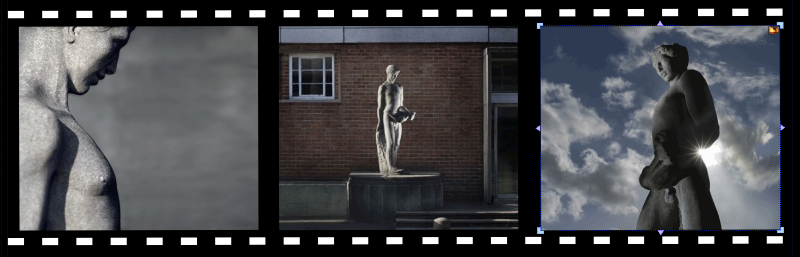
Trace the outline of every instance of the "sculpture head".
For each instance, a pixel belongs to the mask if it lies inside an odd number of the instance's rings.
[[[62,33],[64,62],[68,76],[68,92],[79,95],[85,94],[89,89],[89,85],[96,85],[107,75],[115,73],[118,59],[121,48],[125,46],[131,33],[135,27],[81,27],[71,26],[60,28],[56,33]]]
[[[688,55],[688,50],[683,46],[675,43],[671,45],[663,45],[654,49],[651,56],[652,64],[659,76],[667,82],[671,82],[677,75],[687,70],[689,60]]]
[[[387,81],[391,83],[394,83],[396,79],[400,72],[400,70],[397,66],[393,65],[389,65],[386,70],[387,76]]]

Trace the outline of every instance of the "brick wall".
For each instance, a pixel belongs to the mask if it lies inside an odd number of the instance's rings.
[[[395,64],[402,70],[396,81],[404,86],[405,105],[417,114],[415,120],[403,124],[403,133],[398,155],[398,167],[410,171],[433,171],[443,174],[445,200],[483,200],[482,122],[483,50],[487,45],[475,44],[280,44],[281,62],[281,75],[282,99],[289,99],[289,53],[304,53],[335,52],[338,103],[279,103],[279,180],[346,180],[350,172],[378,172],[375,136],[377,121],[377,89],[386,78],[385,69],[388,64]]]

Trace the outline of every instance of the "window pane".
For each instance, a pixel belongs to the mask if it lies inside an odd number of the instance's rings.
[[[298,83],[300,82],[299,77],[299,72],[295,70],[295,71],[292,72],[292,82],[294,83]]]
[[[303,58],[301,61],[301,65],[302,69],[311,69],[311,59]]]
[[[311,86],[311,94],[320,95],[324,94],[323,93],[323,85],[321,84],[315,84]]]
[[[503,88],[505,92],[518,92],[518,84],[516,79],[507,79],[503,81],[504,88]]]
[[[326,71],[326,78],[325,82],[328,83],[332,83],[333,81],[333,72],[331,71]]]
[[[292,94],[294,96],[299,96],[300,90],[298,84],[294,84],[293,83],[292,88],[293,86],[292,91],[293,89]]]
[[[303,84],[302,87],[302,91],[303,95],[322,95],[323,89],[323,85],[321,84]]]
[[[331,57],[326,57],[325,59],[326,61],[325,66],[327,69],[331,69],[333,68],[332,61],[333,58]]]
[[[292,69],[298,69],[299,61],[300,63],[299,58],[295,57],[293,58],[292,59]]]
[[[492,66],[492,75],[491,73],[492,78],[496,78],[502,76],[502,63],[496,62],[494,62]]]
[[[323,71],[313,71],[312,81],[310,82],[315,83],[323,83]]]
[[[493,91],[498,91],[502,86],[502,81],[501,77],[493,77],[492,80],[492,87]]]
[[[332,93],[333,85],[331,83],[327,83],[325,87],[326,92],[325,95],[329,97],[333,96],[332,95]]]
[[[302,74],[302,83],[323,83],[322,78],[323,71],[303,71]]]
[[[506,64],[504,68],[504,75],[508,77],[517,77],[518,71],[518,67],[517,62],[510,62]]]
[[[307,60],[305,61],[310,63],[310,69],[323,69],[323,59],[321,58],[315,58],[313,59],[305,59]]]

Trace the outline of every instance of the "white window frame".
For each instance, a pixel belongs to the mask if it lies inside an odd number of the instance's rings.
[[[335,54],[289,54],[289,100],[336,100],[336,62]],[[306,59],[323,58],[323,93],[321,96],[317,95],[302,95],[302,66],[298,64],[298,76],[300,80],[298,88],[301,92],[296,96],[294,96],[294,89],[293,84],[295,83],[293,79],[293,73],[295,70],[293,67],[294,58]],[[325,86],[328,82],[325,74],[329,69],[332,73],[330,84],[331,84],[331,96],[325,96]],[[328,57],[332,58],[331,63],[332,67],[326,67],[326,63],[324,59]]]

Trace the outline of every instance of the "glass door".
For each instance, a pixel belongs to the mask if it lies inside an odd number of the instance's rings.
[[[495,104],[494,113],[494,130],[494,168],[496,176],[496,194],[499,199],[517,199],[518,195],[518,108],[517,104]]]

